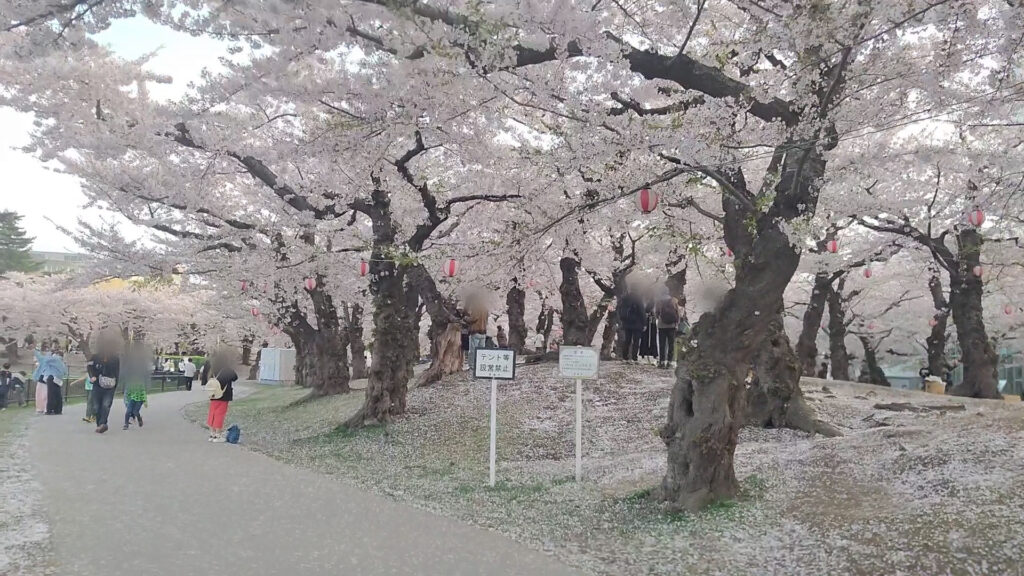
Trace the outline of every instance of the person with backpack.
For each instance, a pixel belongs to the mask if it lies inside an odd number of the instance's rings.
[[[633,286],[631,286],[623,297],[617,308],[619,319],[625,334],[623,344],[622,359],[628,363],[637,363],[641,338],[646,322],[646,313],[643,302]]]
[[[20,408],[27,405],[26,396],[27,384],[26,384],[28,376],[25,371],[21,371],[12,374],[11,379],[11,385],[14,398]]]
[[[678,308],[678,301],[667,293],[657,302],[655,309],[658,335],[659,368],[669,368],[674,359],[675,347],[675,338],[677,327],[680,321],[680,316]]]
[[[233,399],[233,383],[238,380],[238,376],[230,366],[230,362],[226,354],[216,358],[211,362],[213,366],[209,370],[210,377],[205,387],[210,400],[207,422],[210,433],[208,441],[216,443],[222,443],[226,441],[224,434],[224,424],[229,404]]]
[[[101,352],[93,355],[87,365],[87,373],[93,384],[92,401],[94,414],[97,426],[95,431],[102,434],[108,430],[108,418],[116,393],[116,388],[120,374],[120,358],[111,352],[111,347],[110,343],[105,343]]]

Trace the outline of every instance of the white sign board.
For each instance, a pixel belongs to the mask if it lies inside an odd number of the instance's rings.
[[[562,346],[559,351],[559,372],[562,377],[578,379],[594,379],[598,377],[599,357],[598,351],[590,347],[568,346]]]
[[[515,351],[508,349],[499,349],[477,348],[473,377],[482,379],[515,380]]]

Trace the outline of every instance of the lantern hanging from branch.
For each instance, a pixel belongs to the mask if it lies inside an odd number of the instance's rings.
[[[257,307],[254,307],[251,309],[251,313],[253,317],[258,317],[260,314],[260,312],[258,308]]]
[[[732,258],[734,255],[733,251],[730,248],[726,247],[725,252],[726,256],[730,258]]]
[[[934,328],[938,325],[938,321],[935,317],[931,317],[929,321],[929,326]]]
[[[312,291],[316,289],[317,283],[314,277],[306,278],[304,284],[307,291]]]
[[[359,275],[362,277],[366,276],[369,270],[369,264],[365,260],[360,262],[359,267]]]
[[[657,193],[647,188],[643,188],[637,192],[637,203],[642,213],[647,214],[653,212],[658,205],[659,197]]]
[[[246,280],[242,280],[240,283],[241,291],[244,292],[248,289],[248,284]]]
[[[864,277],[869,279],[872,277],[873,273],[872,269],[869,267],[865,267],[863,271],[863,273]]]
[[[968,221],[972,226],[976,227],[980,227],[984,223],[985,219],[985,214],[980,208],[976,208],[968,213]]]
[[[974,266],[972,271],[975,276],[981,278],[984,273],[984,269],[981,265],[978,265]]]
[[[837,240],[829,240],[826,245],[828,252],[833,253],[838,253],[838,244]]]
[[[867,326],[867,329],[870,330],[875,330],[876,326],[874,322],[870,322]]]
[[[444,263],[442,271],[445,276],[449,277],[453,277],[457,274],[458,268],[457,261],[454,259],[449,259]]]
[[[1014,309],[1013,306],[1008,304],[1004,308],[1004,314],[1008,315],[1012,315],[1014,313]]]

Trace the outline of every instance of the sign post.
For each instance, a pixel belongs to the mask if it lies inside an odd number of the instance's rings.
[[[575,403],[576,415],[575,444],[575,477],[577,484],[582,478],[582,379],[597,379],[599,363],[599,354],[591,347],[572,346],[568,347],[564,346],[559,348],[559,370],[562,377],[575,379],[576,393]]]
[[[477,348],[476,353],[473,377],[479,379],[490,379],[491,388],[490,401],[490,431],[489,454],[489,485],[494,487],[496,478],[496,436],[497,380],[515,380],[515,351],[507,349],[497,349]]]

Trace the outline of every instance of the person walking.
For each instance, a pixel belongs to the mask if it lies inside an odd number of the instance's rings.
[[[233,399],[233,383],[239,379],[234,370],[230,368],[230,362],[227,355],[213,359],[214,365],[209,372],[214,375],[206,382],[206,390],[210,398],[207,423],[210,433],[208,441],[216,443],[222,443],[226,441],[224,434],[224,423],[227,413],[229,404]]]
[[[656,364],[658,356],[658,330],[655,311],[655,299],[647,296],[644,300],[644,322],[639,349],[639,354],[645,363]]]
[[[508,338],[503,325],[498,325],[496,339],[498,348],[508,348]]]
[[[148,403],[148,377],[144,374],[131,373],[124,378],[125,385],[126,410],[124,419],[123,430],[128,430],[130,420],[134,419],[140,429],[144,424],[141,414],[142,407]]]
[[[617,307],[620,323],[625,334],[623,342],[622,359],[628,363],[637,363],[641,336],[643,331],[646,318],[643,302],[632,285]]]
[[[5,411],[7,406],[9,393],[11,386],[12,376],[9,363],[5,363],[0,371],[0,411]]]
[[[116,392],[116,388],[120,373],[120,360],[117,355],[111,352],[112,345],[106,344],[100,353],[94,354],[87,365],[87,373],[93,384],[92,401],[97,433],[105,433],[108,429],[108,417]]]
[[[666,292],[658,302],[655,308],[658,338],[659,361],[658,368],[669,368],[674,359],[675,349],[675,337],[680,318],[678,307],[678,301]]]
[[[182,367],[186,391],[191,391],[193,383],[196,377],[197,369],[196,365],[191,361],[190,357],[185,357]]]

